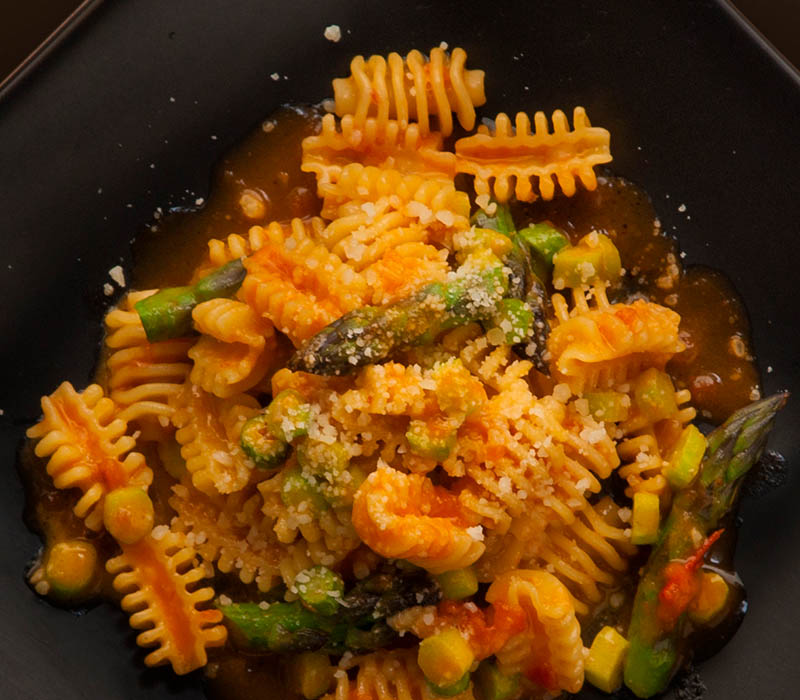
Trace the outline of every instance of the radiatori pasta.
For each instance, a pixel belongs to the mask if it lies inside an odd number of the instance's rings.
[[[465,50],[353,58],[350,75],[333,80],[335,113],[314,112],[314,131],[289,145],[303,157],[292,176],[314,178],[318,199],[293,218],[238,226],[235,212],[224,212],[230,225],[210,240],[184,287],[130,291],[105,317],[107,333],[99,380],[80,393],[67,382],[42,399],[43,418],[29,430],[41,474],[33,496],[47,542],[29,581],[38,594],[75,605],[103,592],[119,599],[150,665],[170,664],[179,675],[201,668],[233,698],[245,657],[271,659],[261,687],[289,678],[280,696],[333,700],[518,700],[579,692],[586,681],[608,692],[625,683],[641,698],[662,691],[689,652],[690,632],[720,622],[740,595],[733,580],[701,565],[734,498],[717,491],[708,467],[734,457],[737,479],[752,465],[782,396],[748,406],[707,440],[692,422],[697,414],[691,391],[673,368],[693,346],[670,299],[676,263],[649,288],[641,271],[652,241],[603,224],[590,229],[545,214],[597,207],[612,178],[593,169],[611,160],[609,134],[575,106],[572,129],[562,111],[498,117],[475,129],[484,96],[484,72],[468,66]],[[267,216],[269,196],[249,184],[240,201],[250,222]]]

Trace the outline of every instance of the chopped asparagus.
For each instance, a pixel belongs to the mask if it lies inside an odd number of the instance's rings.
[[[590,285],[597,281],[613,283],[619,279],[622,270],[619,252],[616,247],[607,236],[592,232],[581,239],[577,245],[564,247],[553,257],[553,283],[556,289],[571,288],[579,288],[585,285]]]
[[[335,615],[340,609],[340,604],[344,591],[344,582],[339,575],[327,567],[319,565],[306,570],[299,572],[295,578],[294,583],[298,595],[302,603],[311,610],[325,616]]]
[[[288,443],[299,437],[307,436],[311,417],[311,407],[297,391],[289,389],[283,391],[276,395],[264,411],[266,424],[273,436]]]
[[[523,690],[520,674],[508,675],[501,672],[494,661],[488,659],[481,662],[475,674],[474,681],[477,700],[518,700]]]
[[[442,590],[442,594],[445,599],[452,600],[460,600],[474,595],[478,590],[478,581],[476,573],[472,567],[448,571],[438,575],[435,578]]]
[[[164,289],[136,303],[135,308],[139,315],[148,340],[154,342],[190,335],[193,331],[192,322],[192,311],[197,304],[214,298],[231,296],[240,288],[246,273],[241,260],[233,260],[200,280],[195,285]]]
[[[566,236],[551,225],[545,222],[534,224],[519,230],[519,234],[537,255],[538,254],[549,267],[552,267],[554,255],[570,244]]]
[[[651,553],[638,584],[628,634],[630,645],[624,673],[625,684],[639,697],[647,698],[663,691],[678,668],[683,651],[685,614],[698,586],[697,571],[709,544],[719,533],[719,520],[733,509],[744,476],[757,460],[764,448],[776,414],[786,402],[788,394],[780,393],[749,405],[737,411],[708,437],[708,447],[697,479],[687,488],[677,492],[668,518]],[[703,547],[697,548],[697,537],[708,539]]]
[[[419,456],[432,459],[441,462],[447,458],[457,443],[457,430],[445,420],[438,421],[436,420],[426,421],[414,419],[410,421],[408,429],[405,434],[411,452]]]
[[[420,643],[418,651],[418,663],[426,678],[433,686],[446,688],[460,682],[464,675],[468,673],[475,658],[474,652],[467,641],[455,627],[448,627],[424,639]]]
[[[242,449],[259,469],[273,469],[284,463],[289,453],[289,446],[286,441],[275,436],[269,426],[268,417],[262,413],[247,420],[241,429],[240,440]]]

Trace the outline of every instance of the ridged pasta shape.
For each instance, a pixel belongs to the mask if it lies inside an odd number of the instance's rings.
[[[593,166],[611,161],[609,132],[603,128],[592,127],[584,109],[577,106],[573,112],[573,127],[571,131],[566,115],[559,109],[552,114],[552,132],[544,112],[536,112],[534,116],[534,129],[532,133],[529,117],[523,112],[516,114],[514,129],[507,114],[498,114],[493,132],[483,125],[478,130],[478,134],[457,140],[455,147],[457,172],[473,175],[475,191],[479,195],[493,195],[499,202],[506,202],[514,194],[519,201],[533,201],[539,197],[548,200],[553,198],[557,183],[565,196],[575,195],[577,179],[589,190],[594,190],[598,184]]]
[[[174,406],[173,422],[176,428],[175,438],[181,446],[181,452],[194,487],[207,494],[230,494],[241,490],[251,481],[254,466],[243,452],[239,443],[241,428],[246,420],[259,412],[260,407],[255,398],[246,394],[239,394],[222,400],[188,381],[172,402]]]
[[[152,291],[130,292],[117,308],[111,310],[105,317],[107,332],[104,345],[110,350],[106,363],[109,396],[120,407],[120,417],[127,421],[135,421],[142,429],[145,437],[162,437],[172,415],[169,399],[177,393],[191,370],[188,352],[195,340],[189,338],[181,338],[149,343],[139,316],[134,307],[136,302],[156,292]]]
[[[125,434],[128,424],[117,415],[119,409],[98,384],[92,384],[79,394],[69,382],[63,382],[52,395],[41,398],[43,418],[26,432],[27,437],[38,441],[34,453],[41,458],[49,457],[47,471],[57,489],[78,489],[82,494],[73,508],[74,514],[83,519],[89,529],[97,531],[103,528],[103,505],[106,494],[117,487],[135,486],[146,490],[154,476],[140,453],[131,451],[136,443],[134,438]]]
[[[410,219],[414,219],[425,225],[437,225],[466,231],[469,227],[470,204],[467,193],[456,190],[452,179],[441,177],[425,177],[414,174],[407,174],[392,168],[381,168],[352,163],[343,167],[337,182],[320,185],[320,192],[323,197],[322,217],[333,219],[343,215],[339,208],[345,203],[355,203],[368,214],[372,208],[370,204],[382,203],[388,209],[400,212]]]
[[[492,604],[503,603],[526,612],[527,624],[525,631],[511,638],[504,648],[495,654],[502,670],[507,673],[524,673],[530,679],[550,692],[565,691],[575,693],[582,687],[584,678],[584,651],[578,623],[569,590],[556,578],[547,572],[535,570],[516,570],[500,576],[490,587],[486,594],[486,600]]]
[[[630,558],[635,554],[637,548],[630,542],[629,529],[619,518],[620,508],[607,498],[597,505],[586,504],[576,511],[573,522],[551,524],[546,531],[543,544],[535,556],[528,560],[526,565],[535,563],[553,573],[571,592],[576,613],[580,615],[588,614],[592,606],[602,601],[608,589],[619,585],[621,576],[627,569]]]
[[[352,115],[346,115],[338,125],[335,116],[327,113],[322,120],[320,133],[304,139],[302,145],[303,152],[301,168],[304,172],[313,172],[317,176],[318,195],[323,196],[325,185],[338,182],[344,168],[352,163],[395,169],[407,174],[414,174],[427,178],[452,180],[455,175],[456,156],[452,153],[442,150],[443,139],[441,133],[422,134],[418,125],[410,124],[405,128],[397,121],[379,122],[371,117],[362,124],[358,124]]]
[[[286,555],[284,548],[277,540],[270,523],[261,513],[262,499],[258,493],[241,492],[227,497],[211,497],[189,486],[180,484],[172,487],[173,494],[169,499],[169,504],[176,514],[170,524],[171,531],[185,534],[187,543],[194,546],[201,557],[206,561],[214,563],[216,569],[223,573],[235,573],[244,584],[255,583],[260,591],[266,592],[280,581],[280,562]]]
[[[197,280],[231,261],[244,258],[259,250],[267,243],[280,243],[288,236],[284,228],[279,222],[272,222],[264,226],[257,225],[250,227],[245,237],[239,234],[231,234],[223,239],[210,239],[207,244],[208,248],[207,256],[194,272],[193,281]],[[292,222],[291,227],[302,225],[307,232],[312,233],[321,230],[324,226],[323,222],[316,216],[304,222],[296,224]]]
[[[444,280],[451,269],[447,261],[447,250],[436,248],[430,244],[419,242],[412,242],[397,245],[384,253],[382,257],[364,269],[362,274],[372,295],[366,300],[373,305],[383,305],[409,296],[427,284]]]
[[[191,382],[220,398],[226,398],[248,390],[260,382],[268,369],[276,343],[272,322],[256,314],[249,305],[233,299],[217,298],[198,304],[191,313],[195,327],[203,335],[187,353],[194,363],[190,376]]]
[[[297,346],[343,314],[361,305],[367,294],[366,282],[363,277],[326,248],[308,237],[300,220],[292,222],[292,234],[281,243],[271,242],[245,260],[247,274],[239,293],[260,317],[268,319]]]
[[[502,505],[500,520],[484,524],[492,528],[507,529],[511,519],[536,513],[543,523],[551,521],[572,522],[575,511],[586,504],[585,492],[600,492],[599,478],[607,478],[620,462],[612,442],[604,428],[588,416],[583,416],[549,396],[535,399],[527,386],[515,385],[494,395],[467,419],[459,430],[457,445],[441,466],[452,476],[467,476],[474,484],[479,496],[489,501],[483,513],[488,513],[492,502]],[[460,497],[464,508],[468,505],[464,499],[474,500],[472,490],[466,488]]]
[[[327,226],[321,237],[325,246],[355,270],[360,271],[380,259],[392,249],[404,244],[418,242],[427,242],[430,238],[430,232],[427,227],[398,211],[376,210],[375,205],[369,203],[369,208],[349,207]]]
[[[437,700],[442,697],[431,689],[417,663],[414,649],[399,649],[387,651],[381,651],[362,657],[353,658],[351,665],[359,667],[355,680],[350,680],[346,672],[342,670],[335,674],[336,684],[333,692],[324,696],[323,700]],[[471,683],[466,690],[453,696],[457,700],[474,700]]]
[[[553,295],[553,306],[556,317],[547,342],[552,374],[555,379],[567,383],[574,394],[598,388],[608,388],[622,384],[643,370],[652,367],[662,369],[673,355],[686,349],[679,336],[680,316],[669,308],[639,298],[630,304],[609,304],[603,286],[598,284],[592,291],[596,304],[590,307],[585,290],[573,290],[574,309],[570,312],[565,299],[559,294]]]
[[[452,112],[456,113],[459,123],[467,130],[473,130],[476,118],[475,107],[486,103],[483,70],[467,70],[465,66],[467,55],[463,49],[455,48],[450,56],[440,47],[431,50],[429,60],[416,50],[410,52],[405,59],[393,51],[386,59],[376,54],[365,60],[363,56],[356,56],[351,62],[351,76],[333,80],[336,114],[341,117],[352,114],[358,124],[363,124],[368,117],[375,117],[379,123],[395,117],[404,127],[412,120],[417,121],[423,134],[430,131],[430,116],[437,115],[439,132],[448,137],[453,131]]]
[[[204,571],[196,562],[194,549],[186,545],[184,534],[168,532],[163,525],[164,531],[152,534],[134,545],[122,545],[122,554],[108,561],[105,568],[114,578],[113,583],[115,590],[123,596],[120,603],[123,610],[130,614],[130,626],[142,631],[137,637],[137,645],[147,648],[156,647],[144,658],[148,667],[170,663],[176,674],[183,675],[205,665],[207,661],[207,648],[221,646],[226,642],[226,628],[221,624],[223,616],[219,610],[205,607],[215,594],[211,587],[198,588],[196,584],[204,578]]]
[[[427,478],[420,474],[406,474],[380,464],[357,491],[353,505],[352,520],[358,534],[369,547],[384,557],[405,559],[433,573],[440,573],[469,566],[479,558],[484,551],[482,528],[469,527],[470,523],[460,516],[458,499],[443,487],[437,487]]]

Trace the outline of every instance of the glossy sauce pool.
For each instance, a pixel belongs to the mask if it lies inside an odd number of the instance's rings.
[[[759,380],[750,348],[748,317],[736,292],[720,273],[697,267],[684,268],[676,242],[664,234],[647,195],[628,181],[609,176],[601,178],[594,192],[580,191],[573,197],[517,206],[514,213],[518,225],[548,220],[566,232],[574,242],[593,229],[609,235],[619,249],[627,275],[609,294],[612,301],[625,301],[643,294],[681,314],[681,336],[688,348],[667,367],[679,388],[690,388],[696,408],[706,420],[717,423],[759,395]],[[195,268],[206,255],[206,241],[236,233],[244,236],[250,226],[318,214],[320,205],[315,195],[314,175],[300,172],[301,140],[317,128],[322,112],[317,108],[284,107],[243,140],[217,167],[209,199],[199,211],[174,212],[158,217],[144,234],[138,237],[134,250],[135,268],[131,287],[141,289],[188,284]],[[262,699],[266,688],[272,697],[291,697],[283,680],[285,674],[268,658],[237,653],[230,647],[211,651],[206,673],[210,696],[228,700]],[[92,538],[102,554],[113,552],[114,545],[106,535],[89,534],[71,511],[71,500],[54,488],[41,463],[28,448],[23,455],[22,470],[28,493],[27,521],[49,540],[64,536]],[[159,522],[168,522],[171,516],[166,500],[171,482],[159,469],[151,491]],[[97,591],[102,597],[113,598],[108,577],[100,572]],[[253,592],[222,583],[217,591],[253,598]],[[602,622],[604,611],[600,605],[592,620],[584,621],[587,635]],[[728,570],[732,541],[717,557],[719,567]],[[153,450],[144,450],[147,461],[159,461]]]

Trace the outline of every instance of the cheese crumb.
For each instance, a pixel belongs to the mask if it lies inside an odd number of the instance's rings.
[[[340,27],[334,24],[326,27],[324,31],[324,37],[328,40],[335,43],[340,41],[342,35]]]
[[[109,283],[104,283],[103,288],[103,292],[105,296],[110,296],[113,294],[114,290],[113,286]]]
[[[124,272],[121,266],[117,265],[109,269],[108,273],[112,280],[117,283],[120,287],[124,288],[126,284]]]

